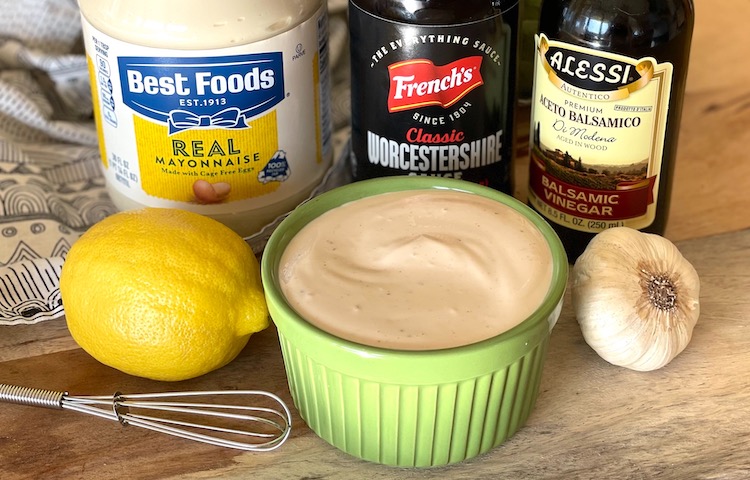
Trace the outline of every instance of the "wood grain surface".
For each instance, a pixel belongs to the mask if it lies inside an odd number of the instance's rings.
[[[600,359],[584,342],[568,302],[552,335],[538,403],[526,426],[504,444],[484,455],[454,466],[421,470],[391,468],[364,462],[336,450],[314,435],[294,412],[294,435],[280,450],[269,453],[245,453],[198,444],[76,413],[5,404],[0,410],[0,478],[104,478],[124,475],[128,478],[202,478],[323,479],[494,478],[505,479],[608,478],[631,479],[750,479],[750,296],[750,230],[738,232],[682,242],[677,244],[702,276],[701,316],[689,347],[665,368],[645,374],[613,366]],[[239,358],[225,368],[188,382],[162,383],[132,377],[101,365],[79,349],[3,361],[0,382],[68,391],[72,394],[104,394],[169,390],[258,388],[276,392],[291,404],[274,328],[255,335]]]
[[[696,1],[696,23],[670,218],[666,236],[674,240],[702,277],[701,315],[689,347],[664,369],[644,374],[606,364],[584,343],[567,299],[559,322],[553,332],[538,402],[526,426],[506,443],[484,455],[454,466],[423,470],[399,469],[363,462],[328,445],[309,430],[293,408],[293,435],[279,450],[268,453],[244,453],[178,439],[78,413],[0,404],[0,480],[52,478],[79,479],[125,478],[142,479],[408,479],[431,478],[462,479],[606,479],[744,480],[750,478],[750,177],[750,65],[744,61],[750,0]],[[187,382],[161,383],[129,376],[98,363],[77,347],[62,320],[27,326],[0,326],[0,383],[68,391],[72,394],[110,394],[117,390],[127,393],[199,389],[263,389],[278,393],[291,404],[275,330],[271,328],[255,335],[237,360],[219,370]],[[517,158],[518,198],[525,198],[526,159],[524,153]]]

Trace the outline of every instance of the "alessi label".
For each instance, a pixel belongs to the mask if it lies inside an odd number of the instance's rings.
[[[104,173],[110,186],[134,201],[144,205],[186,208],[208,214],[235,213],[273,204],[298,193],[324,172],[331,148],[327,62],[327,23],[324,7],[297,27],[267,40],[231,48],[208,50],[170,50],[133,45],[108,36],[83,20]]]
[[[579,231],[596,232],[613,226],[647,227],[653,222],[655,215],[672,73],[672,64],[658,63],[652,58],[635,59],[553,41],[542,34],[537,36],[537,45],[534,88],[531,117],[531,150],[529,199],[536,209],[553,222]]]
[[[349,19],[352,50],[352,160],[355,179],[394,175],[429,175],[459,178],[490,186],[507,192],[511,191],[510,167],[512,160],[513,73],[514,69],[512,21],[507,23],[501,14],[476,22],[439,26],[404,24],[377,17],[350,2]],[[518,15],[514,9],[507,15]]]

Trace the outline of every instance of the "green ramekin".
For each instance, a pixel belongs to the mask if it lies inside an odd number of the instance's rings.
[[[483,453],[502,443],[524,425],[536,401],[550,333],[559,316],[567,278],[568,264],[564,248],[554,231],[538,214],[512,197],[486,187],[460,180],[431,177],[386,177],[349,184],[327,192],[297,207],[271,235],[262,257],[262,279],[271,316],[277,328],[292,398],[303,419],[316,434],[337,448],[361,459],[388,465],[406,467],[429,467],[459,462]],[[279,283],[279,264],[282,253],[294,235],[317,216],[344,203],[381,193],[415,189],[451,189],[492,198],[519,211],[539,229],[549,244],[554,264],[551,285],[544,301],[530,317],[509,331],[478,343],[449,349],[422,351],[398,351],[362,345],[336,337],[306,322],[286,302]]]

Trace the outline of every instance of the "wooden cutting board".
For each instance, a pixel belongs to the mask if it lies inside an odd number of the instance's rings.
[[[680,242],[678,246],[701,274],[701,315],[689,347],[666,367],[654,372],[635,372],[607,364],[584,343],[568,301],[553,333],[537,405],[526,426],[506,443],[484,455],[457,465],[425,470],[404,470],[366,463],[334,449],[309,430],[293,408],[293,436],[277,452],[247,453],[199,444],[72,412],[0,404],[0,478],[152,478],[373,479],[431,478],[469,479],[488,478],[530,479],[547,478],[641,478],[694,479],[699,478],[750,479],[750,230]],[[0,382],[68,391],[72,394],[110,394],[117,390],[126,393],[198,389],[265,389],[279,394],[291,405],[275,330],[271,328],[254,336],[241,356],[225,368],[191,381],[165,384],[129,376],[99,364],[70,341],[61,320],[52,334],[49,325],[30,327],[2,327],[0,337],[6,344],[0,364]],[[34,333],[49,335],[32,341]]]

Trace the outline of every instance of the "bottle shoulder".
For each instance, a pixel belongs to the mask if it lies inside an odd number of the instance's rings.
[[[325,5],[324,0],[271,0],[259,2],[249,2],[245,0],[216,0],[208,9],[204,0],[129,0],[125,2],[117,0],[78,0],[82,16],[89,23],[98,30],[119,40],[145,46],[178,49],[208,49],[230,47],[264,40],[291,29],[308,19],[318,10]]]
[[[444,25],[471,22],[495,16],[502,10],[493,7],[493,0],[351,0],[350,4],[355,6],[368,13],[389,20],[412,24],[433,25]]]
[[[653,48],[657,48],[682,37],[689,43],[693,28],[694,18],[693,0],[543,0],[541,10],[539,30],[549,36],[565,42],[596,49],[605,50],[637,56]]]

